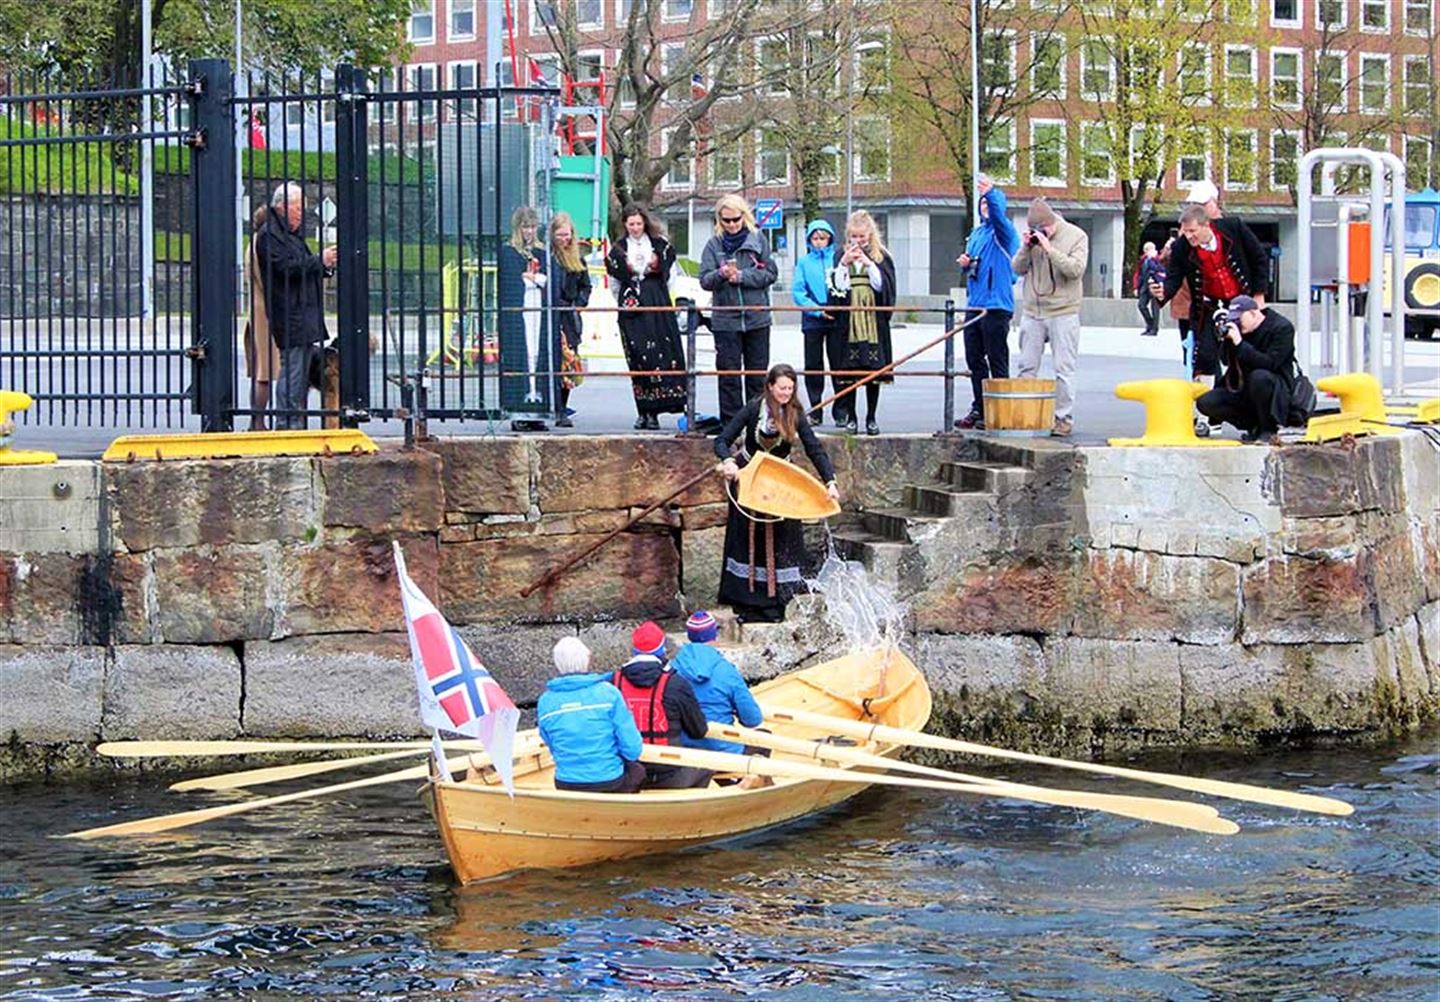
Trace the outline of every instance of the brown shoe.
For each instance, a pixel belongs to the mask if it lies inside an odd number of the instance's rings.
[[[1067,438],[1071,436],[1073,431],[1073,420],[1068,418],[1057,418],[1054,423],[1051,433],[1053,437]]]
[[[774,781],[772,777],[759,775],[748,775],[739,780],[738,787],[741,789],[755,789],[762,788],[774,785]]]

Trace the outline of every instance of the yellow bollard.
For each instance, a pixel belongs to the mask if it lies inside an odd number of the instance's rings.
[[[1389,427],[1381,383],[1370,373],[1346,373],[1321,378],[1315,382],[1317,390],[1337,397],[1340,402],[1340,413],[1311,417],[1304,440],[1308,442],[1320,442],[1334,440],[1348,435],[1383,434],[1398,434],[1400,429]]]
[[[1155,379],[1125,382],[1116,386],[1115,393],[1118,398],[1138,401],[1145,405],[1145,432],[1140,438],[1110,438],[1109,445],[1116,446],[1223,447],[1240,445],[1238,441],[1221,439],[1203,439],[1194,434],[1193,401],[1209,390],[1205,385],[1179,379]]]
[[[16,450],[10,447],[16,426],[11,414],[17,412],[24,411],[32,406],[33,400],[28,394],[18,391],[0,390],[0,466],[9,465],[34,465],[56,463],[57,455],[49,452]]]

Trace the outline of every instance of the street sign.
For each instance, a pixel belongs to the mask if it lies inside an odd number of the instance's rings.
[[[782,199],[766,198],[756,200],[755,207],[756,220],[761,229],[771,230],[776,229],[782,229],[784,224]]]

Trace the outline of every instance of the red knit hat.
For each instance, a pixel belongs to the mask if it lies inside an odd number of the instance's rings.
[[[666,643],[666,635],[659,625],[652,621],[646,621],[638,626],[632,633],[632,647],[635,653],[640,654],[659,655],[663,653]]]

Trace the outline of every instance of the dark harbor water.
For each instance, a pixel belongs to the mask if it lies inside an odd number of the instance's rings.
[[[1142,765],[1328,793],[1356,804],[1353,817],[1332,818],[1215,801],[1244,830],[1225,840],[1094,815],[912,791],[873,791],[826,815],[720,847],[565,873],[531,874],[463,890],[453,885],[437,834],[407,785],[243,815],[162,838],[79,843],[50,839],[53,833],[213,802],[165,792],[159,779],[125,780],[110,788],[67,784],[0,789],[0,999],[674,999],[1403,999],[1440,997],[1440,747],[1433,735],[1390,748],[1142,761]],[[1007,774],[1054,785],[1062,773]]]

